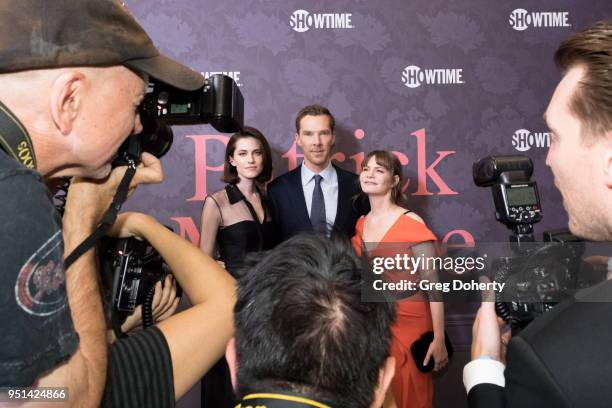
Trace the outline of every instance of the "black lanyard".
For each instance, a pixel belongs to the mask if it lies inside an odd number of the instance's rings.
[[[32,169],[36,169],[36,159],[31,140],[25,128],[17,118],[5,105],[0,102],[0,148],[26,167]]]

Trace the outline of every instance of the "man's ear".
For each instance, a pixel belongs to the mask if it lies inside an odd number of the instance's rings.
[[[378,408],[382,406],[385,400],[385,396],[395,373],[395,361],[394,357],[390,356],[386,360],[383,366],[379,372],[379,378],[378,385],[374,393],[374,399],[371,408]]]
[[[603,156],[604,160],[603,167],[604,165],[604,180],[607,188],[612,189],[612,142],[609,142],[607,146]],[[608,136],[608,140],[612,140],[612,135]]]
[[[53,121],[56,127],[62,135],[67,135],[71,132],[83,103],[85,83],[85,75],[77,70],[71,70],[62,74],[56,78],[51,87],[50,102],[50,109]]]
[[[231,380],[234,390],[236,389],[237,379],[236,375],[237,369],[236,349],[235,344],[235,337],[232,337],[229,341],[226,347],[225,357],[230,371]]]
[[[299,137],[299,133],[295,133],[295,140],[298,146],[302,147],[300,141]]]

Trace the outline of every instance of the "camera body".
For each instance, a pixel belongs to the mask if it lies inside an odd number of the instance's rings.
[[[504,293],[496,293],[496,310],[499,316],[512,326],[513,331],[518,331],[538,316],[548,311],[558,302],[573,294],[584,283],[578,278],[585,246],[582,241],[567,231],[548,231],[543,234],[543,242],[536,242],[533,233],[533,225],[541,220],[543,215],[536,182],[530,180],[533,172],[533,164],[527,156],[519,155],[485,157],[473,165],[473,178],[476,186],[491,187],[497,220],[513,231],[509,238],[512,255],[501,257],[492,263],[493,281],[506,283]]]
[[[113,162],[114,167],[127,164],[131,161],[138,163],[142,152],[148,152],[159,158],[168,152],[173,142],[173,133],[170,126],[177,125],[210,124],[220,132],[229,133],[236,132],[242,129],[244,125],[244,99],[236,83],[231,77],[220,74],[209,76],[202,88],[194,91],[185,91],[156,80],[152,78],[142,103],[139,108],[143,131],[137,135],[130,135],[119,149],[117,157]]]
[[[585,246],[583,242],[566,231],[549,231],[544,234],[544,242],[525,244],[521,246],[513,245],[514,256],[502,257],[493,262],[494,280],[498,282],[506,282],[506,288],[503,293],[496,293],[496,313],[517,331],[523,328],[535,318],[550,310],[559,302],[572,295],[577,289],[588,285],[579,278]]]
[[[139,240],[131,236],[130,238],[106,238],[101,241],[100,248],[100,258],[104,286],[109,290],[108,296],[109,304],[115,311],[131,313],[139,305],[143,304],[148,293],[154,289],[156,283],[163,280],[169,271],[168,267],[160,256],[147,241]]]

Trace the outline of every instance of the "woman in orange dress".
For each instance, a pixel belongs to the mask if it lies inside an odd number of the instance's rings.
[[[403,207],[404,197],[401,191],[402,181],[401,163],[390,151],[373,151],[366,156],[363,162],[360,177],[361,188],[368,197],[372,210],[358,220],[353,243],[357,250],[365,248],[370,256],[394,256],[399,246],[414,257],[436,257],[434,242],[436,238],[419,216]],[[396,321],[392,327],[392,346],[391,352],[396,362],[395,373],[385,407],[414,408],[431,408],[433,397],[432,373],[422,373],[417,368],[416,363],[426,365],[432,357],[435,362],[434,371],[441,369],[448,361],[444,337],[444,307],[441,301],[429,302],[428,295],[422,291],[416,291],[396,302]],[[424,361],[415,363],[410,351],[411,345],[427,331],[433,331],[434,339],[429,347]],[[432,281],[437,279],[436,271],[421,268],[416,275],[407,274],[416,282],[419,278]]]

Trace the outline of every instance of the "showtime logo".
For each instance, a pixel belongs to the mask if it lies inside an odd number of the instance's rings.
[[[518,31],[524,31],[530,26],[537,28],[564,27],[572,27],[568,20],[569,20],[569,12],[528,12],[527,10],[519,8],[512,11],[509,17],[509,22],[512,28]]]
[[[238,87],[239,87],[243,86],[240,80],[240,76],[241,72],[239,71],[208,71],[204,72],[199,72],[207,79],[211,76],[217,74],[221,74],[226,75],[232,78],[236,83]]]
[[[462,80],[463,70],[458,68],[451,68],[421,69],[420,67],[413,65],[405,67],[401,78],[404,85],[410,88],[417,88],[423,84],[430,85],[437,85],[462,84],[466,83]]]
[[[512,139],[512,145],[516,150],[520,152],[524,152],[529,150],[533,147],[542,148],[550,146],[550,139],[551,137],[549,132],[531,132],[526,129],[519,129],[513,134]]]
[[[352,24],[352,13],[314,13],[312,14],[305,10],[300,9],[293,12],[290,18],[290,26],[294,31],[302,33],[307,31],[312,28],[315,29],[350,29],[354,28]]]

